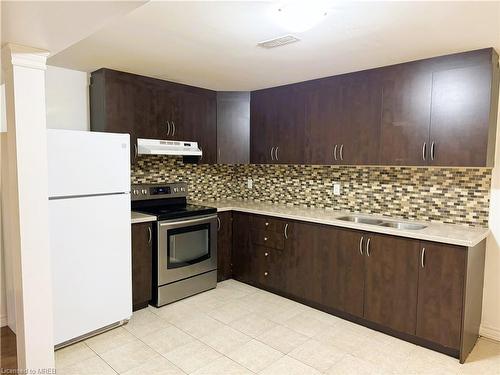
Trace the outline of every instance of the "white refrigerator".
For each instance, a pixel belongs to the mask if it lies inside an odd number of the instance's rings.
[[[127,321],[132,314],[131,245],[130,198],[130,138],[128,134],[119,134],[62,130],[48,130],[48,143],[49,218],[51,261],[53,280],[54,338],[56,348],[84,338]]]

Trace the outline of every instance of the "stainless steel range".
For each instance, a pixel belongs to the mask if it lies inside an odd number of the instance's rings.
[[[153,228],[153,273],[152,277],[153,295],[152,305],[161,306],[216,287],[217,279],[217,217],[215,208],[187,204],[187,183],[169,183],[164,184],[132,185],[132,207],[134,211],[142,212],[157,216],[157,221]]]

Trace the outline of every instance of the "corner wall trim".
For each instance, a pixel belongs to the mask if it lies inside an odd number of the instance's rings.
[[[479,332],[480,336],[494,340],[499,341],[500,341],[500,328],[497,328],[489,327],[481,325],[480,328]]]

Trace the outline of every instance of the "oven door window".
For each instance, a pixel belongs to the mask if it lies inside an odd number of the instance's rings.
[[[198,263],[210,258],[210,223],[173,229],[168,230],[168,246],[167,255],[168,253],[167,266],[169,269],[183,267]]]

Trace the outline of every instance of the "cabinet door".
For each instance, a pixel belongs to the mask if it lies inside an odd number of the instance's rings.
[[[359,72],[348,76],[343,79],[341,104],[342,108],[341,124],[342,128],[342,133],[339,152],[340,164],[356,165],[379,164],[380,120],[382,91],[376,75],[370,72]]]
[[[462,313],[463,305],[463,291],[466,266],[466,249],[462,247],[432,243],[422,242],[419,272],[418,303],[417,316],[417,327],[416,332],[417,336],[450,348],[459,349],[460,345]]]
[[[381,69],[380,76],[382,91],[381,133],[380,148],[380,165],[426,165],[430,157],[429,133],[432,83],[432,72],[422,63],[413,63],[403,64]]]
[[[135,110],[134,131],[136,138],[159,139],[164,131],[158,121],[155,111],[155,102],[154,104],[155,93],[154,88],[150,85],[138,83],[136,84],[135,98],[136,96],[134,112]]]
[[[232,253],[233,275],[234,279],[248,283],[255,283],[257,279],[256,272],[257,263],[255,255],[252,250],[250,242],[249,227],[250,229],[250,215],[236,212],[233,215],[233,244]]]
[[[285,278],[286,291],[295,296],[311,302],[320,303],[322,299],[322,275],[320,271],[323,264],[321,242],[322,244],[322,226],[294,221],[293,226],[289,225],[285,242],[284,254],[287,270]]]
[[[202,92],[187,90],[176,94],[179,98],[179,120],[175,127],[175,138],[184,141],[196,141],[201,149],[203,154],[199,161],[202,163],[216,163],[217,153],[217,131],[216,108],[216,93],[212,91],[208,90]]]
[[[319,244],[324,250],[323,259],[328,260],[324,263],[323,270],[323,304],[359,317],[363,317],[364,291],[364,240],[368,237],[361,232],[325,227],[324,231],[326,235]]]
[[[416,327],[417,293],[419,254],[420,247],[418,241],[411,240],[389,236],[375,235],[369,234],[365,243],[365,281],[364,318],[371,321],[404,333],[415,334]]]
[[[305,153],[305,159],[308,164],[337,164],[339,157],[339,149],[341,130],[341,98],[342,88],[338,79],[332,79],[322,83],[316,83],[306,89],[305,99],[306,103],[306,127],[307,131]]]
[[[154,117],[157,125],[157,138],[162,140],[165,139],[177,139],[178,132],[177,128],[179,121],[179,117],[177,99],[174,92],[171,89],[161,85],[159,85],[154,88]]]
[[[134,311],[147,306],[152,296],[152,232],[151,223],[132,224],[132,291],[133,309]]]
[[[217,243],[218,281],[222,281],[231,278],[232,274],[231,258],[232,256],[232,215],[230,211],[226,212],[222,212],[218,213],[218,223],[219,223],[217,236]]]
[[[442,71],[433,72],[432,91],[431,124],[430,130],[431,154],[430,165],[447,166],[459,166],[482,167],[487,166],[488,135],[491,100],[492,71],[491,65],[487,63]]]
[[[275,141],[275,137],[277,126],[277,111],[276,98],[273,94],[273,90],[263,90],[251,92],[250,113],[250,120],[251,124],[250,131],[250,161],[254,164],[266,164],[274,163],[274,155]]]
[[[250,144],[250,92],[217,92],[217,163],[232,164],[248,164],[250,156],[249,148]]]
[[[277,121],[275,125],[276,130],[274,146],[276,147],[274,154],[275,158],[274,162],[282,164],[303,164],[305,155],[305,96],[301,90],[294,86],[286,86],[288,87],[275,89],[273,94],[275,98],[274,102],[276,106],[277,114]]]

